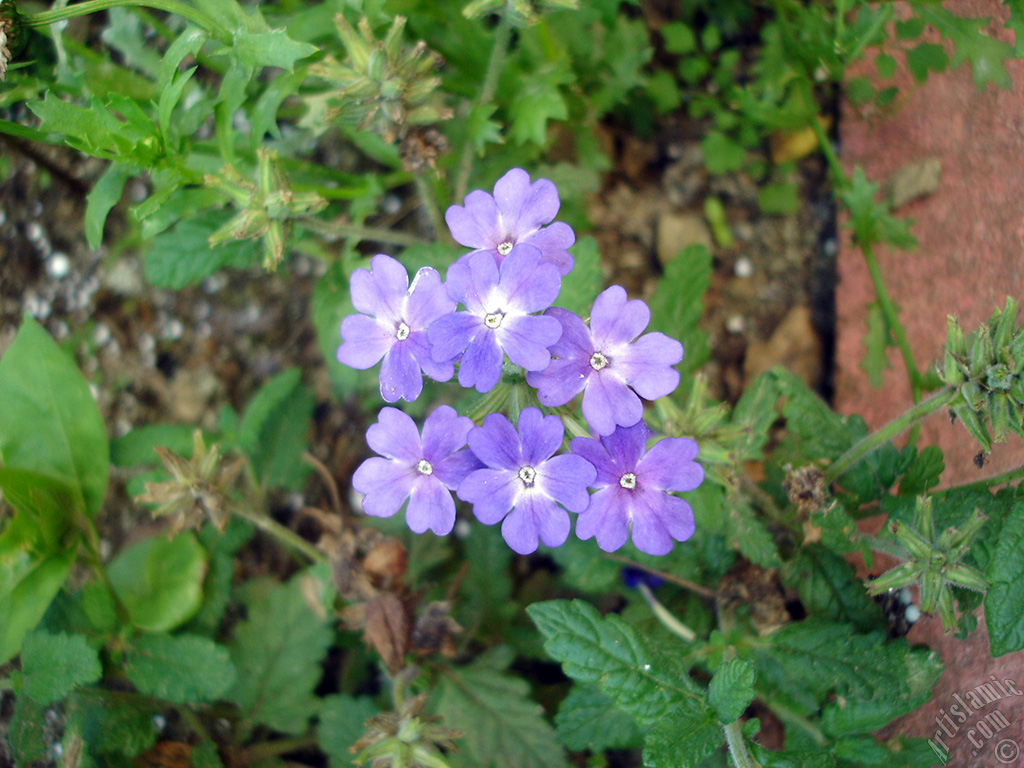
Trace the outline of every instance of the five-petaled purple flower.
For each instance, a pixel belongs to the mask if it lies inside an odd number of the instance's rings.
[[[481,466],[471,452],[463,449],[473,423],[468,417],[459,417],[451,406],[440,406],[425,419],[421,438],[412,418],[396,408],[386,407],[381,410],[378,422],[367,430],[367,441],[370,447],[384,458],[374,457],[363,462],[353,475],[352,486],[363,495],[362,506],[367,515],[389,517],[398,512],[407,498],[406,520],[412,532],[421,533],[429,529],[439,536],[450,533],[455,523],[455,505],[451,494],[471,472]]]
[[[648,430],[641,420],[633,426],[616,428],[611,435],[601,437],[600,441],[588,438],[574,438],[570,445],[571,452],[585,459],[595,467],[598,477],[592,486],[598,490],[590,497],[589,507],[577,518],[576,533],[581,540],[596,537],[597,545],[604,551],[613,552],[625,543],[631,532],[634,545],[641,551],[654,555],[668,554],[674,541],[686,541],[695,531],[692,511],[688,503],[669,492],[692,490],[699,486],[704,476],[703,468],[694,461],[698,451],[697,443],[687,438],[664,438],[645,451]]]
[[[438,381],[447,381],[454,373],[452,359],[437,361],[431,355],[425,330],[434,320],[454,310],[457,305],[449,296],[436,271],[430,268],[419,269],[410,287],[407,271],[401,263],[387,255],[381,254],[372,258],[370,270],[356,269],[351,278],[352,305],[363,314],[347,316],[341,324],[342,343],[337,352],[338,361],[357,369],[370,368],[383,358],[380,375],[380,391],[385,402],[395,402],[400,399],[415,400],[422,390],[422,373]]]
[[[520,168],[509,170],[495,185],[493,196],[481,190],[471,192],[465,199],[465,206],[452,205],[446,212],[445,218],[454,239],[464,246],[491,253],[499,265],[516,244],[527,243],[536,247],[541,251],[543,261],[555,264],[563,276],[569,273],[573,266],[573,260],[567,249],[576,241],[572,230],[566,223],[556,222],[544,228],[557,214],[560,204],[555,184],[543,178],[531,184],[529,174]]]
[[[680,375],[672,366],[682,361],[683,349],[680,343],[659,332],[640,335],[650,321],[650,310],[641,300],[629,300],[622,286],[612,286],[601,293],[594,302],[588,328],[579,317],[563,309],[551,308],[545,314],[560,321],[563,334],[550,351],[554,359],[546,369],[527,373],[527,382],[537,389],[540,402],[547,406],[562,406],[583,390],[582,412],[589,425],[600,436],[610,435],[616,428],[634,425],[642,418],[643,405],[637,394],[649,400],[655,400],[672,392],[678,385]]]
[[[459,498],[472,503],[475,516],[486,525],[502,521],[502,535],[511,548],[519,554],[529,554],[536,550],[539,540],[549,547],[564,544],[570,529],[569,515],[559,505],[573,512],[586,510],[590,498],[587,489],[597,476],[593,466],[581,456],[569,454],[554,455],[562,443],[565,428],[557,416],[543,416],[539,410],[531,407],[521,411],[518,422],[519,433],[502,414],[488,414],[482,425],[471,430],[468,439],[471,450],[486,466],[469,474],[456,491]]]
[[[555,265],[541,262],[541,252],[533,246],[520,244],[514,247],[500,266],[486,253],[477,253],[452,265],[447,273],[447,287],[451,298],[465,305],[466,311],[453,312],[437,319],[427,331],[434,360],[452,360],[464,351],[457,380],[464,387],[474,387],[481,393],[490,391],[500,379],[504,353],[515,364],[531,372],[546,368],[551,360],[548,348],[557,341],[562,332],[560,323],[553,317],[530,315],[548,308],[559,294],[561,278]]]

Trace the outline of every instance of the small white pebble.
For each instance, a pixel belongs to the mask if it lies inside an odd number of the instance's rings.
[[[471,525],[466,519],[458,519],[454,527],[454,535],[460,540],[468,537],[471,531]]]
[[[3,226],[6,222],[6,211],[2,209],[0,209],[0,226]]]
[[[734,267],[734,274],[740,278],[748,278],[752,276],[754,272],[754,265],[752,260],[746,256],[742,256],[736,260]]]
[[[37,243],[44,238],[43,227],[37,222],[33,221],[28,223],[26,227],[26,237],[33,243]]]
[[[913,598],[910,588],[905,586],[900,589],[899,594],[899,598],[900,602],[904,605],[909,605],[913,603]]]
[[[919,607],[911,603],[905,610],[904,617],[908,624],[916,623],[920,618],[921,613]]]
[[[734,334],[740,334],[745,330],[746,324],[745,318],[739,314],[735,314],[728,318],[725,323],[725,327],[728,332]]]
[[[25,310],[33,317],[38,320],[43,320],[49,317],[52,309],[51,304],[43,299],[31,293],[26,295],[24,302]]]
[[[87,384],[92,397],[95,401],[99,402],[100,396],[100,392],[97,386],[91,382]]]
[[[93,342],[99,347],[106,345],[110,340],[112,335],[109,326],[105,323],[98,323],[95,327],[93,333]]]
[[[177,340],[182,337],[184,328],[182,322],[176,318],[172,318],[163,325],[162,334],[164,339],[169,340]]]
[[[108,540],[104,539],[100,539],[99,544],[99,551],[101,559],[106,560],[110,557],[113,549],[112,543]]]
[[[52,253],[46,262],[46,272],[52,278],[57,280],[62,279],[68,275],[71,269],[71,262],[67,254],[58,251]]]
[[[59,742],[55,742],[50,745],[49,751],[52,758],[56,760],[61,758],[63,754],[63,745]]]
[[[152,352],[155,348],[155,339],[151,334],[145,333],[139,334],[138,343],[138,349],[143,352]]]
[[[216,273],[202,282],[202,289],[208,294],[212,294],[221,290],[227,284],[227,278],[221,273]]]
[[[28,212],[30,216],[34,217],[38,217],[42,215],[44,209],[43,205],[40,201],[36,200],[31,202],[28,207]]]
[[[382,202],[382,209],[385,214],[392,215],[397,213],[401,210],[402,204],[401,198],[398,195],[390,194],[385,196]]]
[[[153,716],[152,720],[153,726],[158,732],[162,732],[166,726],[166,719],[161,715],[158,714]]]
[[[205,321],[202,321],[196,325],[194,331],[196,339],[204,339],[209,338],[212,334],[212,327],[210,323]]]
[[[67,338],[70,332],[69,328],[66,322],[62,321],[57,321],[52,330],[55,339],[59,341]]]
[[[289,509],[293,511],[298,511],[304,508],[306,504],[305,496],[301,493],[296,492],[289,495],[286,502]]]
[[[838,251],[838,244],[836,238],[827,238],[823,244],[823,250],[825,255],[829,257],[835,256]]]

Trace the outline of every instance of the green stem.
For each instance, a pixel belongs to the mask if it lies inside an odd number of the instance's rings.
[[[512,26],[508,3],[503,6],[495,33],[492,48],[480,93],[473,108],[484,106],[492,102],[496,92],[502,67],[511,41]],[[458,167],[455,186],[455,201],[462,201],[466,195],[473,158],[473,147],[468,137],[463,147]]]
[[[44,26],[57,22],[117,7],[147,7],[178,15],[195,24],[225,42],[230,42],[230,37],[223,32],[211,18],[197,9],[178,0],[86,0],[85,2],[22,17],[22,23],[28,27]]]
[[[79,526],[84,535],[83,542],[90,565],[111,597],[118,620],[121,624],[130,625],[131,621],[129,611],[122,601],[109,577],[100,554],[99,535],[93,519],[83,514],[79,516]]]
[[[313,747],[317,743],[315,734],[308,734],[300,736],[285,738],[254,744],[244,749],[241,756],[241,764],[249,765],[276,757],[290,752]]]
[[[427,243],[423,239],[408,233],[386,229],[359,226],[328,222],[313,218],[304,218],[295,220],[301,225],[318,233],[361,240],[371,240],[393,245],[408,246]]]
[[[417,173],[414,178],[416,187],[421,203],[426,210],[434,233],[435,240],[453,243],[449,231],[438,206],[435,193],[429,180],[425,174]]]
[[[742,734],[740,721],[736,720],[732,723],[723,726],[723,730],[732,762],[735,768],[759,768],[759,765],[750,754]]]
[[[244,507],[238,506],[231,509],[234,514],[247,520],[286,546],[302,554],[313,563],[326,562],[325,556],[310,543],[289,529],[268,516],[255,513]]]
[[[983,479],[969,483],[948,487],[934,492],[931,496],[941,498],[950,493],[964,490],[983,489],[989,488],[1010,483],[1016,480],[1024,479],[1024,465]]]
[[[671,632],[688,642],[693,642],[696,638],[696,633],[680,621],[666,608],[659,602],[647,585],[642,582],[638,585],[638,589],[657,619]]]
[[[917,423],[931,413],[949,404],[957,396],[957,390],[947,386],[923,401],[916,404],[875,432],[868,435],[856,443],[825,470],[825,477],[828,482],[834,481],[859,461],[903,431]]]
[[[795,726],[806,732],[818,745],[823,747],[828,744],[828,740],[822,731],[805,717],[793,711],[784,705],[765,697],[763,700],[769,710],[775,714],[781,721]]]
[[[860,38],[855,46],[847,55],[843,63],[844,69],[852,63],[854,63],[882,27],[891,19],[894,9],[894,5],[890,4],[884,6],[878,14],[869,28]]]
[[[653,575],[691,591],[706,599],[715,599],[715,592],[698,584],[668,572],[656,569],[624,556],[613,553],[602,553],[605,558]]]

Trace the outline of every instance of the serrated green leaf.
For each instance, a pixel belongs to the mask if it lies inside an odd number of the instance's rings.
[[[741,427],[744,436],[732,445],[738,462],[758,459],[767,441],[769,429],[778,418],[776,407],[780,394],[776,379],[772,372],[768,371],[757,376],[744,391],[734,409],[731,420],[733,425]]]
[[[21,652],[23,683],[22,694],[43,705],[49,704],[63,699],[76,687],[93,683],[101,677],[102,669],[97,652],[81,635],[63,634],[51,634],[37,630],[26,637]]]
[[[48,758],[49,738],[45,714],[46,706],[22,695],[15,698],[13,710],[7,729],[7,740],[15,759],[14,768],[32,768]]]
[[[296,61],[316,53],[318,49],[312,44],[292,40],[284,29],[257,32],[239,31],[235,32],[231,53],[242,65],[250,70],[265,67],[277,67],[291,71]]]
[[[521,678],[510,675],[502,671],[511,658],[501,646],[469,665],[452,669],[443,677],[437,710],[448,726],[464,734],[461,748],[474,766],[492,766],[496,768],[564,768],[565,755],[553,728],[544,718],[541,706],[529,698],[529,684]]]
[[[530,143],[543,147],[546,143],[548,122],[552,120],[565,120],[568,116],[568,106],[560,91],[560,86],[574,81],[575,77],[570,71],[550,66],[519,77],[515,97],[509,109],[511,120],[509,135],[519,145]]]
[[[1024,648],[1024,613],[1020,610],[1024,601],[1024,502],[1018,502],[1012,508],[1002,529],[986,572],[986,576],[991,586],[985,598],[985,614],[990,640],[992,655],[996,657]]]
[[[310,471],[310,466],[301,460],[301,455],[308,445],[307,437],[314,403],[313,394],[300,383],[301,371],[293,367],[279,373],[263,384],[250,400],[239,428],[239,443],[252,462],[257,477],[264,485],[298,489]]]
[[[595,686],[575,684],[561,704],[555,718],[556,731],[562,744],[572,751],[590,750],[596,752],[608,749],[629,749],[638,747],[643,739],[633,720],[629,715],[616,708],[613,701],[598,690]]]
[[[850,212],[849,226],[853,229],[855,242],[865,248],[879,242],[884,242],[902,249],[908,249],[916,246],[916,239],[909,233],[909,222],[892,217],[886,206],[873,200],[879,186],[870,182],[862,168],[858,165],[852,173],[848,188],[840,192],[840,199]]]
[[[572,271],[562,279],[562,288],[554,305],[568,310],[583,318],[588,317],[591,306],[604,285],[604,278],[600,263],[600,257],[596,241],[590,236],[579,239],[572,248],[574,263]]]
[[[120,199],[125,183],[137,172],[128,166],[116,162],[110,164],[93,186],[86,198],[87,202],[84,218],[84,226],[87,243],[94,250],[102,243],[104,224],[110,211]]]
[[[868,307],[867,320],[868,330],[863,342],[866,349],[865,355],[859,366],[867,375],[870,385],[878,390],[882,385],[882,371],[891,367],[888,362],[886,353],[888,348],[893,344],[884,312],[878,302],[874,302]]]
[[[711,710],[706,708],[704,710],[686,709],[671,711],[645,734],[645,743],[643,754],[645,766],[677,766],[681,768],[698,768],[704,759],[722,747],[724,737],[722,729]]]
[[[183,424],[153,424],[137,427],[111,443],[111,460],[114,465],[120,467],[134,467],[140,465],[160,465],[160,457],[153,448],[161,446],[188,460],[192,458],[194,444],[193,437],[195,426]],[[204,443],[208,444],[213,441],[204,436]]]
[[[899,491],[900,495],[913,496],[923,494],[937,484],[944,469],[944,459],[942,449],[934,445],[929,445],[916,454],[900,482]]]
[[[745,158],[745,150],[740,144],[719,131],[710,130],[700,143],[706,166],[709,172],[716,175],[730,173],[741,169]]]
[[[300,581],[296,578],[285,584],[277,585],[253,598],[248,605],[248,618],[237,627],[231,649],[238,676],[236,684],[227,696],[241,708],[246,728],[260,722],[283,733],[296,734],[304,732],[319,703],[313,692],[321,676],[320,661],[330,644],[332,635],[326,619],[313,613],[302,592]]]
[[[197,612],[202,600],[202,586],[207,564],[206,553],[191,533],[185,532],[170,540],[159,535],[136,542],[117,555],[107,568],[111,581],[135,626],[151,632],[164,632],[179,626]]]
[[[726,515],[727,538],[730,545],[751,561],[765,568],[778,567],[781,563],[778,550],[771,535],[763,522],[745,497],[736,494],[731,496],[724,508]]]
[[[880,626],[883,619],[879,607],[869,596],[861,580],[857,579],[852,565],[837,554],[819,545],[809,545],[800,550],[796,557],[786,562],[781,573],[783,584],[788,588],[796,590],[808,614],[813,617],[822,617],[836,622],[853,624],[859,630],[866,631]]]
[[[711,254],[705,246],[696,244],[688,247],[666,265],[664,274],[658,281],[656,289],[650,303],[651,315],[650,331],[659,331],[682,342],[684,349],[684,356],[680,369],[685,372],[696,370],[710,354],[707,336],[698,325],[702,313],[704,295],[710,283],[711,267]]]
[[[227,649],[207,638],[194,635],[159,635],[140,635],[132,639],[124,661],[125,674],[141,693],[178,704],[211,702],[221,698],[235,681],[235,670]]]
[[[202,280],[223,268],[245,268],[256,264],[260,258],[260,245],[255,241],[244,240],[227,242],[213,248],[207,239],[230,218],[230,211],[214,210],[205,210],[195,215],[181,220],[173,228],[156,235],[143,255],[143,270],[146,278],[153,286],[178,290]]]
[[[1005,90],[1009,90],[1013,85],[1005,66],[1006,61],[1014,56],[1014,47],[1008,43],[988,36],[984,30],[990,25],[989,17],[971,18],[956,16],[940,6],[936,5],[931,7],[921,6],[917,12],[944,36],[952,42],[954,47],[952,66],[956,67],[965,61],[969,61],[976,86],[980,91],[990,82]]]
[[[922,42],[906,51],[906,62],[909,70],[917,83],[922,83],[928,78],[929,72],[942,72],[948,64],[948,57],[942,46],[934,43]]]
[[[754,743],[749,745],[752,755],[763,768],[832,768],[836,765],[836,761],[832,754],[821,749],[815,750],[795,750],[771,751]]]
[[[729,724],[735,722],[754,698],[754,682],[756,675],[753,663],[745,659],[734,658],[719,665],[715,672],[709,685],[708,702],[723,724]]]
[[[378,713],[378,709],[370,697],[354,697],[342,694],[325,697],[319,713],[319,722],[316,733],[317,744],[329,759],[330,768],[348,768],[353,765],[354,754],[348,749],[366,732],[365,721]]]
[[[0,360],[0,458],[6,467],[27,470],[55,477],[68,483],[78,512],[94,516],[103,501],[109,468],[109,447],[102,418],[86,382],[72,360],[56,344],[46,331],[33,319],[26,317],[15,339]]]
[[[156,742],[159,734],[152,718],[160,711],[157,705],[136,697],[129,701],[97,692],[82,692],[73,693],[67,700],[65,707],[67,719],[63,741],[68,744],[70,737],[79,736],[89,754],[98,766],[125,765],[124,761],[113,762],[115,757],[133,759],[148,749]]]

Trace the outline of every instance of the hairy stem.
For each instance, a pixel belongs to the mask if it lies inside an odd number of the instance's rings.
[[[254,524],[258,528],[268,534],[287,547],[300,553],[314,563],[320,563],[325,561],[325,556],[313,545],[269,516],[252,512],[246,507],[240,505],[232,508],[232,512]]]
[[[732,723],[723,726],[723,730],[732,762],[735,768],[759,768],[759,764],[751,756],[742,734],[740,721],[736,720]]]
[[[357,226],[333,222],[327,222],[313,218],[304,218],[297,220],[301,225],[320,234],[324,234],[347,238],[354,238],[360,240],[370,240],[393,245],[406,246],[421,244],[427,242],[421,238],[404,232],[378,228]]]
[[[691,642],[696,639],[696,633],[680,621],[666,608],[660,603],[646,584],[640,583],[638,589],[657,619],[671,632],[686,641]]]
[[[86,0],[85,2],[22,17],[22,24],[32,27],[48,25],[57,22],[117,7],[147,7],[178,15],[195,24],[225,42],[230,42],[230,37],[224,33],[209,16],[188,4],[175,0]]]
[[[434,230],[434,240],[452,243],[449,231],[439,208],[433,186],[427,176],[422,173],[417,173],[414,178],[418,196],[427,213],[433,230]]]

